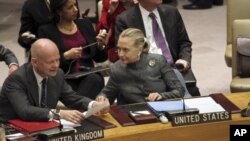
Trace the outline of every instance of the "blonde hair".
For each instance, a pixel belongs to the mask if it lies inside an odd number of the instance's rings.
[[[128,28],[122,32],[119,37],[119,38],[123,37],[127,37],[128,38],[133,42],[133,46],[137,48],[143,47],[141,48],[143,48],[143,52],[146,53],[148,53],[150,46],[150,44],[148,40],[144,35],[144,34],[140,29],[134,28]]]

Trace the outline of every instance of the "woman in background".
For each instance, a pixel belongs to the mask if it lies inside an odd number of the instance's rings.
[[[76,0],[50,0],[50,6],[51,14],[53,18],[53,23],[46,25],[40,27],[38,31],[38,38],[48,38],[56,43],[60,52],[60,66],[64,71],[66,73],[74,72],[78,72],[89,68],[94,67],[94,62],[104,62],[107,58],[107,54],[103,47],[107,33],[101,33],[96,36],[94,29],[91,22],[87,18],[81,19],[77,19],[78,10],[76,4]],[[86,76],[75,79],[67,79],[67,81],[72,87],[75,90],[80,94],[88,97],[94,99],[96,96],[104,86],[104,80],[102,75],[98,73],[93,73]],[[86,91],[90,89],[92,91]]]
[[[101,16],[100,20],[96,27],[96,31],[98,32],[102,29],[106,29],[108,32],[108,37],[106,43],[106,48],[108,52],[108,58],[110,62],[114,62],[118,60],[119,58],[117,52],[115,37],[115,31],[114,33],[115,27],[115,22],[117,15],[118,15],[127,9],[128,9],[133,6],[137,3],[137,0],[102,0],[102,4],[103,4]]]

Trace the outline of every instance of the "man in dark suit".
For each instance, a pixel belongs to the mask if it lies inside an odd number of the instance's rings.
[[[2,45],[0,45],[0,61],[4,61],[9,68],[9,74],[10,74],[15,71],[18,67],[19,65],[18,66],[18,61],[15,55],[12,51],[7,48],[6,48]]]
[[[77,95],[65,81],[63,71],[59,67],[59,61],[60,55],[57,46],[53,42],[48,39],[39,39],[32,44],[31,51],[31,63],[27,63],[22,66],[16,71],[10,75],[5,81],[3,85],[2,91],[0,95],[0,121],[6,121],[15,118],[19,118],[23,120],[36,121],[46,121],[50,120],[54,118],[58,118],[59,114],[61,118],[76,123],[82,122],[80,121],[84,119],[82,112],[75,110],[67,110],[55,111],[56,106],[59,100],[63,103],[69,108],[85,110],[91,107],[94,107],[101,103],[92,100],[88,98]],[[46,84],[41,84],[41,82],[45,82]]]
[[[162,33],[165,39],[165,43],[167,44],[171,54],[173,62],[171,65],[175,67],[175,64],[180,64],[184,67],[180,71],[186,71],[190,69],[191,63],[191,51],[192,51],[191,47],[192,43],[190,41],[181,16],[176,8],[168,5],[162,4],[162,0],[139,0],[139,4],[124,12],[120,14],[117,18],[116,22],[115,35],[117,39],[121,32],[128,27],[132,27],[141,29],[152,44],[150,48],[149,53],[163,54],[161,50],[156,44],[156,42],[153,36],[152,25],[152,20],[149,16],[150,13],[154,13]],[[194,90],[188,90],[193,95],[200,95],[197,87],[195,87]]]

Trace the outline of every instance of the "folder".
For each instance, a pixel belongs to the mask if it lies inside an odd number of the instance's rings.
[[[221,93],[213,93],[215,94],[210,94],[210,98],[211,97],[218,103],[227,111],[231,113],[240,113],[241,111],[242,110],[228,99]]]
[[[23,133],[28,134],[35,134],[43,131],[50,130],[59,130],[59,123],[55,121],[47,121],[43,122],[33,121],[25,121],[18,119],[13,119],[8,121],[12,127]]]

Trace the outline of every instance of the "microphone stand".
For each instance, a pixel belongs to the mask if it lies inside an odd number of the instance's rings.
[[[69,67],[66,73],[65,72],[65,76],[69,74],[73,64],[77,59],[74,59],[70,62]],[[88,48],[97,44],[97,42],[96,42],[89,44],[85,46],[81,47],[83,49]]]
[[[60,120],[59,121],[59,130],[62,131],[63,127],[62,122],[61,124],[61,119],[59,113],[57,113],[53,110],[50,111],[55,115],[56,115],[56,119]]]

